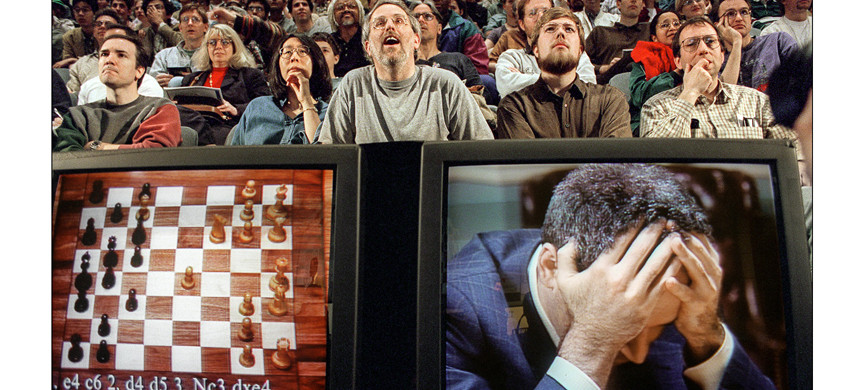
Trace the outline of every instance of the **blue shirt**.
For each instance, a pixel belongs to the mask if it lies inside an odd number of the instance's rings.
[[[277,103],[273,96],[262,96],[252,100],[248,105],[234,131],[231,145],[295,144],[307,144],[312,143],[307,138],[304,130],[303,113],[291,118],[283,112],[281,108],[285,101]],[[316,105],[320,120],[324,119],[329,104],[318,98]],[[317,131],[314,138],[318,138]]]

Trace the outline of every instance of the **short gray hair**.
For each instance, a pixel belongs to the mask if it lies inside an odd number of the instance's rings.
[[[404,2],[400,0],[378,0],[370,10],[362,26],[362,42],[368,41],[370,30],[371,17],[375,10],[384,5],[394,5],[402,9],[406,15],[414,33],[420,35],[420,25],[417,19],[412,16],[408,8]]]

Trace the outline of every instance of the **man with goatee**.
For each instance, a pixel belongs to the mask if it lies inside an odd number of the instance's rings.
[[[579,59],[583,51],[583,41],[579,22],[573,12],[557,6],[544,13],[532,32],[531,49],[537,59],[541,74],[537,82],[523,89],[510,94],[503,99],[497,110],[497,121],[496,138],[576,138],[599,137],[630,137],[628,106],[624,95],[614,87],[587,83],[579,79],[576,70]]]
[[[319,143],[369,143],[399,141],[415,141],[492,139],[492,133],[471,93],[454,73],[442,69],[416,64],[416,53],[420,45],[420,25],[401,0],[379,0],[371,9],[363,26],[362,35],[365,51],[373,64],[348,72],[331,99],[326,116],[320,126]]]

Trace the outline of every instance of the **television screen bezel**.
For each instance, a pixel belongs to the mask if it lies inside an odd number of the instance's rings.
[[[328,317],[326,383],[328,389],[354,388],[357,324],[358,222],[359,150],[356,146],[323,145],[304,145],[290,146],[268,145],[255,146],[146,149],[118,151],[52,153],[52,209],[60,175],[68,174],[131,171],[142,171],[242,169],[283,169],[287,170],[318,169],[333,171],[333,198],[332,207]]]
[[[812,306],[812,268],[806,235],[798,163],[792,142],[784,140],[668,139],[544,139],[540,140],[503,140],[475,142],[428,142],[422,148],[422,165],[418,259],[417,358],[417,384],[424,389],[445,389],[444,327],[442,314],[446,288],[445,273],[447,254],[446,218],[447,210],[448,168],[456,166],[508,164],[545,164],[598,162],[641,163],[752,163],[769,165],[772,171],[781,258],[785,316],[789,349],[787,357],[790,389],[812,389]]]

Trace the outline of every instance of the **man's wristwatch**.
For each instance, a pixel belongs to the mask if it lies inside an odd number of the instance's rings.
[[[101,141],[97,140],[92,142],[91,143],[89,149],[92,150],[99,150],[101,147]]]

